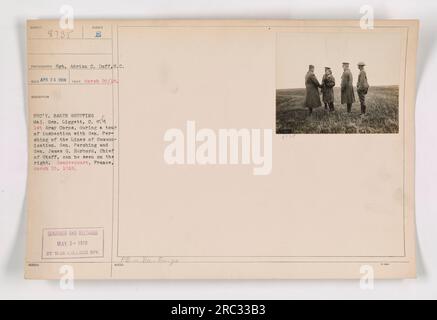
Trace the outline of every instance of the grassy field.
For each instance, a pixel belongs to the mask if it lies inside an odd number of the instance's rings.
[[[281,89],[276,91],[276,130],[278,134],[295,134],[304,133],[308,134],[327,133],[398,133],[399,129],[398,113],[399,105],[399,90],[398,86],[392,86],[388,87],[371,87],[366,99],[367,109],[367,115],[363,117],[360,116],[360,104],[358,100],[358,96],[355,92],[357,102],[353,104],[352,113],[348,114],[346,110],[346,106],[340,104],[340,89],[335,87],[335,107],[336,111],[332,113],[325,111],[323,107],[316,109],[311,117],[308,114],[308,109],[303,106],[305,94],[305,89]]]

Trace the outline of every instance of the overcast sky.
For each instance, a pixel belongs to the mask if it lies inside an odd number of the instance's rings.
[[[342,62],[350,62],[355,84],[358,76],[357,62],[365,61],[369,84],[374,86],[381,85],[399,85],[400,80],[404,42],[401,32],[385,31],[381,32],[359,31],[359,32],[291,33],[279,33],[277,40],[277,88],[305,88],[304,78],[310,64],[316,65],[315,73],[320,82],[325,66],[331,67],[338,87],[340,83],[342,72]]]

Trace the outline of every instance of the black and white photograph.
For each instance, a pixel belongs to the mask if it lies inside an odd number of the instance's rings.
[[[324,33],[282,33],[277,38],[277,51],[276,130],[277,134],[394,134],[399,132],[399,93],[402,74],[404,44],[399,33],[389,31],[385,32],[359,31],[352,32],[339,30],[338,32]]]

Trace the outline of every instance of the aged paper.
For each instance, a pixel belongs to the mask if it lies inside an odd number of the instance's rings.
[[[29,279],[57,279],[72,271],[77,279],[306,279],[408,278],[415,276],[414,163],[414,120],[416,53],[418,34],[418,21],[376,21],[374,29],[362,30],[359,21],[291,21],[287,20],[225,21],[76,20],[72,29],[62,29],[56,20],[34,20],[27,24],[29,133],[28,223],[25,277]]]

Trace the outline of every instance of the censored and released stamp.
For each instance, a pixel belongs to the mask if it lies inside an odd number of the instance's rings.
[[[93,258],[100,258],[104,257],[104,228],[66,228],[64,229],[44,229],[43,234],[42,259],[58,259]]]

